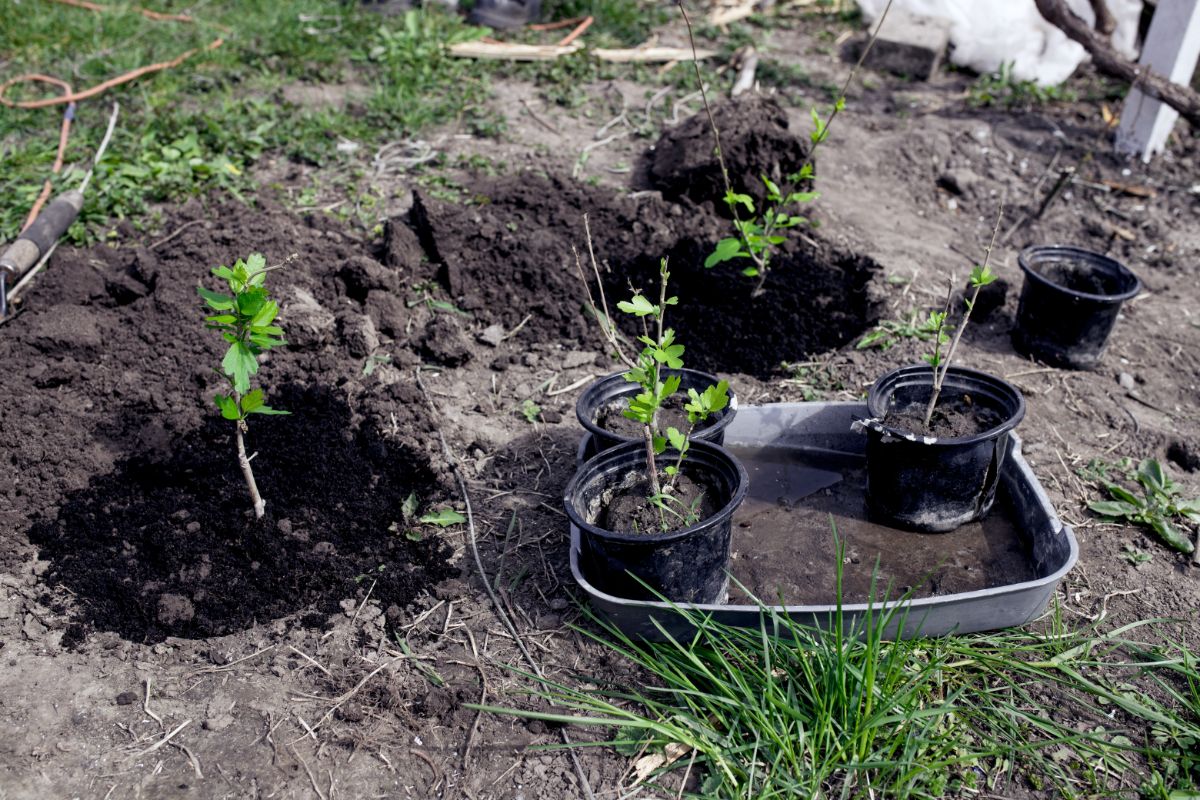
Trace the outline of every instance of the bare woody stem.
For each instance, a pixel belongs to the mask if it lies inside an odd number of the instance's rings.
[[[602,279],[594,252],[588,219],[584,213],[583,220],[590,264],[596,280],[601,307],[597,307],[593,298],[588,280],[584,271],[578,251],[572,246],[579,277],[587,298],[589,308],[597,319],[602,334],[619,360],[632,370],[637,366],[633,359],[627,355],[622,347],[608,308]]]
[[[927,430],[947,373],[950,367],[963,333],[966,327],[983,284],[976,284],[971,298],[967,303],[963,318],[956,330],[945,358],[941,363],[941,370],[935,364],[933,389],[926,411],[924,424]],[[1004,203],[1003,198],[1000,203],[989,246],[986,251],[982,272],[987,272],[1003,216],[1004,210]]]
[[[265,512],[265,502],[262,498],[257,487],[249,458],[246,453],[243,435],[247,427],[244,420],[237,420],[236,425],[236,441],[239,465],[243,474],[252,502],[256,519],[261,519]],[[238,394],[234,392],[234,399],[240,408],[241,399]]]

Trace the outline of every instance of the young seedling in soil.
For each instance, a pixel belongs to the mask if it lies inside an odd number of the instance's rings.
[[[1095,460],[1080,474],[1100,484],[1108,493],[1112,500],[1089,502],[1088,506],[1091,511],[1112,520],[1122,519],[1151,528],[1168,546],[1185,553],[1200,553],[1187,535],[1175,526],[1178,521],[1200,526],[1200,499],[1185,499],[1180,489],[1157,460],[1149,459],[1142,461],[1134,473],[1129,459],[1124,459],[1115,466],[1123,472],[1126,480],[1140,486],[1142,497],[1111,479],[1109,474],[1114,467]]]
[[[622,376],[640,390],[629,400],[623,416],[638,423],[642,431],[646,457],[646,477],[649,488],[648,503],[657,509],[662,530],[671,530],[671,520],[684,527],[699,521],[697,511],[701,497],[696,497],[690,505],[677,498],[675,492],[694,429],[729,405],[728,383],[722,380],[700,392],[693,388],[687,389],[688,401],[684,406],[688,424],[685,432],[671,425],[662,431],[659,424],[659,414],[669,400],[679,392],[681,380],[678,375],[663,377],[663,368],[682,370],[684,346],[676,341],[673,329],[665,327],[666,308],[678,304],[678,296],[667,297],[669,275],[667,258],[660,261],[658,303],[635,291],[630,300],[617,303],[619,310],[640,320],[644,333],[637,340],[645,346],[636,357],[631,357],[622,345],[622,338],[611,319],[585,216],[584,220],[590,257],[601,301],[600,309],[595,304],[577,252],[576,263],[587,297],[588,307],[616,356],[629,370]],[[677,453],[676,463],[659,471],[656,458],[666,452],[668,446]]]
[[[767,203],[763,209],[757,209],[752,197],[733,190],[721,143],[720,132],[711,109],[699,65],[691,22],[683,3],[679,1],[679,8],[686,25],[693,56],[693,66],[708,121],[714,137],[716,155],[725,191],[724,200],[732,214],[736,236],[722,239],[704,262],[706,269],[735,258],[749,259],[752,263],[741,271],[743,275],[757,279],[752,295],[761,296],[773,257],[779,246],[787,241],[787,231],[807,222],[807,218],[796,213],[799,207],[818,198],[818,192],[797,190],[814,179],[814,156],[818,148],[828,137],[832,122],[845,107],[846,95],[853,80],[873,47],[891,6],[889,0],[859,57],[846,79],[827,118],[823,119],[816,108],[810,109],[815,128],[810,133],[811,146],[807,161],[798,172],[786,176],[787,185],[780,187],[765,175],[760,176],[767,191]],[[743,209],[749,217],[741,217]]]
[[[209,308],[218,313],[205,317],[206,327],[218,331],[229,345],[221,364],[221,371],[230,382],[231,394],[218,394],[213,398],[224,419],[234,422],[238,461],[249,491],[256,518],[261,518],[265,511],[265,502],[259,493],[244,442],[248,418],[250,414],[282,415],[291,413],[266,406],[264,392],[261,388],[251,389],[251,379],[258,371],[258,356],[270,349],[287,344],[282,338],[283,329],[275,323],[279,308],[264,286],[266,273],[277,267],[267,267],[263,255],[255,253],[244,260],[238,259],[232,268],[222,265],[213,269],[211,273],[227,282],[230,294],[215,292],[198,285],[198,292]]]
[[[945,331],[953,292],[953,283],[948,291],[945,309],[941,312],[934,312],[929,320],[935,328],[933,339],[933,352],[922,357],[933,369],[933,381],[932,390],[924,416],[924,428],[928,430],[947,372],[951,365],[963,332],[966,327],[981,289],[996,280],[996,276],[990,269],[990,259],[996,240],[1003,214],[1003,202],[1001,204],[983,265],[973,268],[968,285],[972,290],[971,296],[965,300],[966,310],[952,340]],[[949,347],[943,358],[942,349],[948,342]]]

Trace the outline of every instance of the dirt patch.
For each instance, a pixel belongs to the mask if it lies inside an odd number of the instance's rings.
[[[372,294],[395,294],[403,276],[365,255],[366,248],[317,219],[306,222],[281,212],[217,208],[221,228],[195,203],[174,222],[178,235],[158,247],[103,247],[68,253],[39,282],[28,309],[5,327],[0,350],[13,368],[0,377],[0,394],[10,415],[25,422],[0,433],[17,480],[0,489],[10,501],[2,513],[7,529],[26,530],[44,562],[49,585],[69,590],[74,611],[89,630],[112,630],[134,641],[224,634],[311,607],[329,613],[365,579],[376,584],[379,598],[401,605],[451,572],[444,551],[389,530],[405,497],[415,493],[423,507],[443,498],[442,476],[428,454],[429,413],[419,393],[390,365],[366,379],[362,362],[380,344],[375,318],[392,330],[402,321],[371,313]],[[257,250],[276,263],[295,251],[298,261],[275,273],[273,287],[292,346],[264,358],[260,374],[272,403],[293,415],[252,419],[248,439],[269,515],[257,523],[247,516],[248,500],[235,460],[231,424],[220,419],[211,403],[223,380],[215,371],[223,342],[203,327],[195,287],[213,267]],[[10,563],[27,551],[10,539],[3,552]]]
[[[1004,416],[994,409],[973,402],[967,396],[940,397],[931,417],[927,428],[925,424],[926,404],[916,403],[889,410],[884,420],[884,424],[903,431],[917,432],[941,438],[956,438],[975,435],[994,429],[1004,422]]]

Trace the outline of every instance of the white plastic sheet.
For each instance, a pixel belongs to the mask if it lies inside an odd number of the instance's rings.
[[[892,9],[905,11],[917,15],[942,18],[949,23],[952,48],[950,61],[982,73],[996,73],[1004,63],[1012,63],[1012,77],[1017,80],[1032,80],[1043,86],[1058,84],[1067,79],[1086,58],[1086,51],[1041,17],[1033,0],[893,0]],[[1111,41],[1118,51],[1130,58],[1136,58],[1136,38],[1143,0],[1106,0],[1107,7],[1118,23]],[[856,0],[866,18],[873,22],[884,10],[888,0]],[[1094,15],[1088,0],[1068,0],[1068,5],[1082,18],[1092,23]]]

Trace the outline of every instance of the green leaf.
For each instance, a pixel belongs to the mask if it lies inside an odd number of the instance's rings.
[[[1139,516],[1142,510],[1137,506],[1127,502],[1117,501],[1093,501],[1088,504],[1089,509],[1098,514],[1109,517],[1118,518],[1130,518]]]
[[[256,410],[264,406],[264,392],[260,389],[254,389],[244,395],[241,399],[241,406],[244,413],[252,413]]]
[[[787,202],[793,204],[801,204],[813,202],[820,197],[819,192],[811,191],[806,192],[797,192],[789,195]]]
[[[767,190],[769,198],[774,201],[777,202],[781,201],[782,195],[778,185],[766,176],[762,174],[761,178]]]
[[[666,432],[668,441],[674,449],[681,452],[686,449],[687,441],[687,437],[675,427],[669,427]]]
[[[267,294],[265,290],[260,288],[250,288],[238,294],[235,300],[237,311],[241,316],[253,319],[264,307],[267,302]]]
[[[741,271],[741,275],[748,277],[755,277],[760,274],[759,269],[755,267],[747,267]]]
[[[724,199],[727,204],[732,208],[740,204],[745,207],[747,211],[752,215],[755,211],[753,200],[749,195],[742,193],[736,193],[731,190],[726,192]]]
[[[653,450],[656,455],[660,455],[665,451],[667,442],[666,438],[660,435],[654,435],[652,438],[652,444]]]
[[[675,476],[678,472],[678,467],[674,465],[669,465],[664,468],[664,472],[669,476]]]
[[[1190,539],[1175,528],[1166,520],[1160,517],[1150,519],[1151,526],[1165,542],[1175,549],[1185,553],[1193,553],[1194,546]]]
[[[257,360],[246,344],[235,340],[231,345],[222,361],[222,368],[225,374],[231,378],[235,389],[239,393],[246,393],[249,389],[249,377],[258,371]]]
[[[236,317],[231,315],[215,315],[213,316],[205,317],[205,321],[213,324],[214,327],[229,326],[236,322]]]
[[[234,299],[227,295],[220,293],[214,292],[202,286],[197,286],[198,293],[211,309],[218,311],[230,310],[234,308]]]
[[[617,305],[619,309],[625,313],[632,314],[638,317],[643,317],[656,314],[658,310],[646,297],[640,294],[636,294],[630,301],[620,301]]]
[[[419,522],[433,524],[442,527],[447,527],[463,523],[467,520],[462,514],[450,508],[446,508],[435,512],[428,513],[419,518]]]
[[[1116,500],[1130,504],[1140,509],[1145,508],[1145,501],[1120,485],[1112,483],[1107,483],[1106,487],[1110,495]]]
[[[245,266],[248,277],[248,282],[250,286],[261,287],[265,280],[266,274],[265,270],[266,266],[265,258],[262,254],[254,253],[246,257]]]
[[[972,269],[969,282],[972,287],[981,287],[992,283],[998,278],[988,266],[977,266]]]
[[[742,243],[740,239],[731,237],[720,240],[717,244],[715,249],[706,259],[704,263],[704,268],[710,268],[719,263],[740,257],[749,257],[749,254],[743,251],[742,247]]]
[[[414,491],[406,497],[401,506],[401,512],[403,520],[407,523],[411,521],[415,516],[418,506],[418,497]]]
[[[878,345],[886,349],[887,347],[887,340],[890,336],[889,332],[882,328],[878,328],[864,335],[856,345],[856,349],[866,349]]]
[[[236,402],[230,397],[222,395],[215,395],[214,400],[221,412],[223,418],[233,421],[241,419],[241,415],[238,410]]]
[[[274,301],[270,300],[266,300],[260,309],[253,317],[250,324],[256,328],[267,326],[276,318],[279,310],[278,304]]]
[[[1139,465],[1137,473],[1139,482],[1147,488],[1166,492],[1171,482],[1167,477],[1161,464],[1156,459],[1146,459]]]
[[[266,415],[290,415],[292,412],[284,410],[277,409],[264,405],[254,409],[252,413]]]

